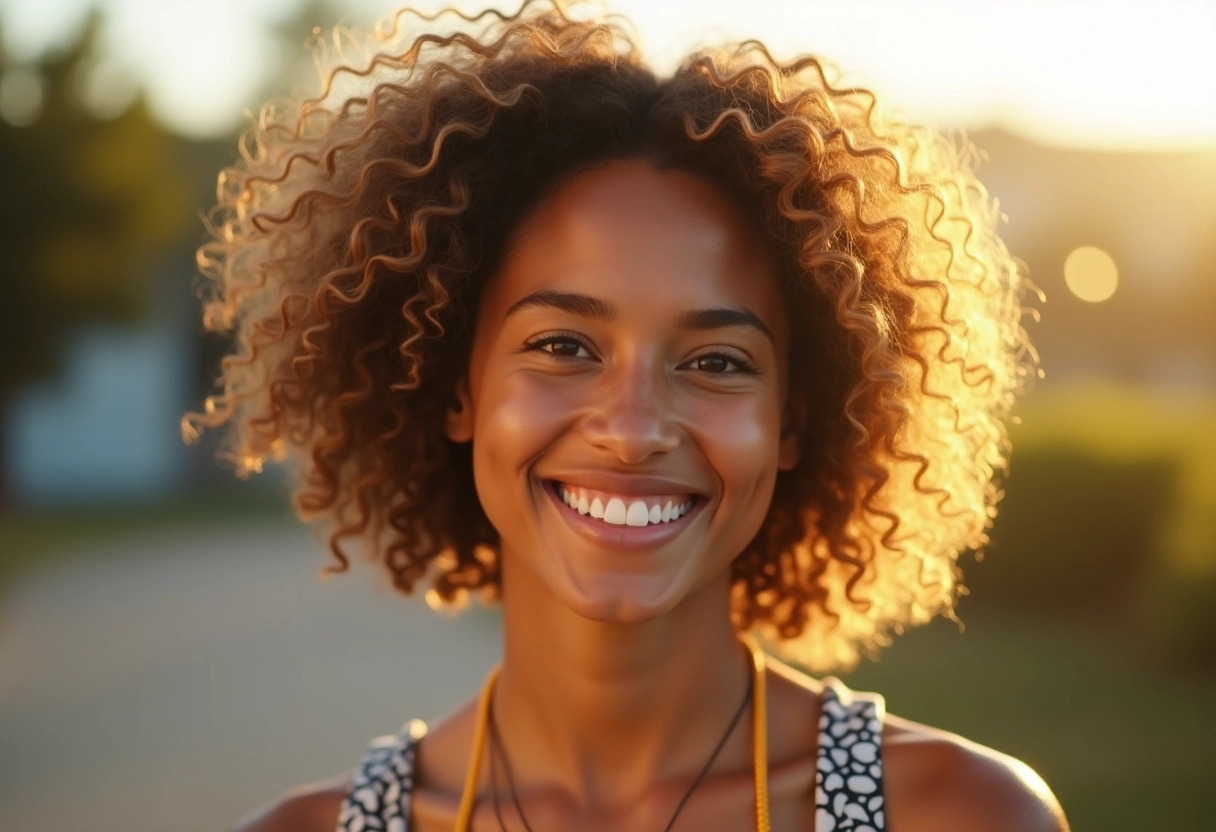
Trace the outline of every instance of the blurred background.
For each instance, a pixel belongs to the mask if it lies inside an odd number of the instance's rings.
[[[378,0],[0,0],[0,829],[220,830],[287,787],[354,766],[366,740],[416,716],[433,718],[473,691],[498,652],[495,614],[478,610],[450,620],[392,596],[371,568],[323,581],[324,548],[291,519],[281,473],[241,483],[213,463],[211,446],[183,447],[177,420],[207,392],[223,343],[201,334],[193,258],[219,169],[235,158],[237,136],[262,101],[315,83],[305,43],[337,23],[367,27],[393,7]],[[871,0],[649,2],[618,0],[660,68],[698,43],[758,36],[784,56],[814,50],[842,64],[846,79],[887,92],[909,117],[961,131],[982,151],[981,176],[1006,217],[1005,238],[1047,297],[1031,330],[1046,374],[1019,408],[1006,498],[984,559],[963,558],[970,593],[958,608],[964,627],[945,620],[907,635],[844,680],[886,693],[891,711],[958,732],[1023,758],[1046,777],[1078,830],[1200,829],[1216,807],[1216,325],[1216,5],[1208,2],[878,2]]]

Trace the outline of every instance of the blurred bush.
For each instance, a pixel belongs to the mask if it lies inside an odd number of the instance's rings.
[[[973,591],[987,602],[1006,601],[1032,610],[1105,618],[1127,614],[1152,570],[1162,528],[1172,503],[1177,480],[1175,460],[1161,458],[1122,462],[1103,459],[1067,444],[1019,449],[991,547],[968,581]]]
[[[4,183],[0,208],[0,237],[7,255],[2,284],[7,302],[0,306],[0,352],[20,359],[0,363],[0,407],[24,386],[57,371],[67,339],[84,324],[99,321],[133,323],[146,317],[155,288],[156,266],[198,235],[192,207],[201,190],[198,174],[182,164],[179,140],[157,124],[141,96],[115,117],[102,117],[88,107],[81,93],[96,55],[102,15],[95,10],[79,38],[59,53],[47,55],[31,66],[19,65],[0,50],[0,81],[11,74],[36,78],[36,103],[28,122],[16,124],[0,119],[0,177]]]
[[[1147,643],[1163,659],[1197,668],[1216,668],[1216,432],[1216,401],[1210,397],[1111,387],[1074,387],[1042,390],[1029,397],[1012,434],[1014,451],[1000,514],[982,561],[965,569],[968,589],[985,604],[1008,605],[1058,616],[1079,617]]]

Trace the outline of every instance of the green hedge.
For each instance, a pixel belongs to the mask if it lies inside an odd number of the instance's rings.
[[[1072,447],[1036,447],[1019,452],[1005,487],[1006,495],[983,560],[965,569],[966,582],[977,603],[1000,603],[1047,612],[1125,618],[1137,606],[1139,595],[1153,573],[1163,529],[1176,499],[1177,467],[1172,460],[1160,459],[1113,463]]]
[[[1013,454],[1000,511],[981,562],[963,562],[965,580],[976,605],[1010,607],[1053,615],[1079,616],[1145,639],[1150,648],[1173,660],[1216,670],[1216,398],[1159,394],[1150,391],[1090,387],[1038,391],[1028,399],[1012,432]]]

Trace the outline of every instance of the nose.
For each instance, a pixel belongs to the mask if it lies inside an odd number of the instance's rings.
[[[661,361],[640,361],[630,365],[618,367],[615,372],[606,373],[596,392],[596,397],[582,426],[583,435],[590,444],[611,452],[623,463],[634,464],[644,462],[654,455],[671,452],[679,445],[680,437],[676,408],[667,377],[667,372]]]

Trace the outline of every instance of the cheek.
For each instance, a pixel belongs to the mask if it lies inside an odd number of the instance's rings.
[[[765,397],[738,397],[738,399],[717,402],[715,407],[705,409],[703,418],[699,420],[698,442],[721,481],[721,485],[737,511],[744,510],[757,525],[767,511],[777,474],[780,419],[778,409]]]
[[[577,412],[577,402],[573,401],[570,390],[521,373],[485,381],[478,401],[474,402],[476,417],[474,432],[474,473],[480,498],[492,520],[496,520],[491,505],[503,501],[509,490],[502,487],[504,477],[509,483],[526,475],[531,462],[553,444],[568,426],[570,414]]]

